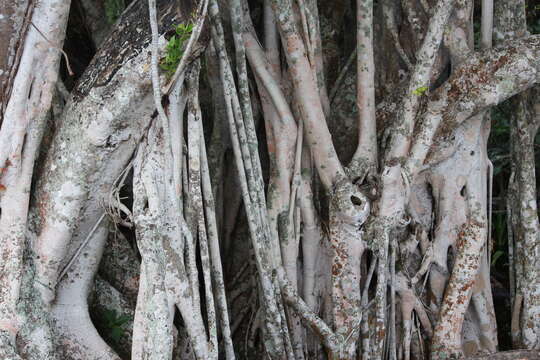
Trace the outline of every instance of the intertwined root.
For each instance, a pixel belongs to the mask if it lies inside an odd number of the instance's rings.
[[[377,139],[375,104],[376,64],[374,1],[357,0],[356,77],[352,82],[340,76],[347,86],[356,85],[354,96],[341,96],[339,83],[328,99],[323,38],[328,30],[319,24],[318,1],[267,0],[262,7],[264,41],[259,41],[260,26],[251,23],[253,13],[245,1],[229,0],[227,12],[217,0],[200,1],[191,15],[177,11],[175,2],[133,1],[64,105],[55,102],[52,115],[57,126],[43,166],[33,174],[51,103],[68,12],[67,1],[40,0],[29,18],[24,45],[0,131],[0,356],[9,359],[119,359],[91,322],[88,300],[94,286],[96,313],[112,308],[134,317],[114,348],[137,359],[210,359],[258,356],[264,351],[273,359],[396,359],[457,357],[496,350],[497,342],[489,273],[490,261],[490,166],[486,152],[489,125],[488,108],[538,83],[539,36],[516,40],[506,47],[476,55],[467,38],[472,26],[470,1],[439,0],[431,11],[427,0],[380,3],[393,46],[410,73],[380,109],[385,140]],[[540,335],[537,255],[538,225],[534,163],[534,136],[539,125],[526,98],[520,99],[512,127],[513,175],[509,200],[516,260],[512,262],[513,324],[515,344],[536,347]],[[158,69],[164,42],[160,37],[171,25],[195,23],[174,75],[166,81]],[[357,113],[355,131],[345,131],[348,144],[338,144],[330,129],[336,112],[335,108],[351,100]],[[136,252],[127,242],[111,244],[101,260],[112,225],[134,230]],[[491,47],[492,8],[487,0],[482,8],[482,47]],[[208,122],[199,104],[210,91],[215,108]],[[524,12],[524,1],[507,2],[503,17]],[[261,148],[269,152],[268,188],[261,158]],[[353,160],[345,168],[338,148],[348,147]],[[132,182],[129,200],[121,199],[120,188]],[[399,31],[395,20],[400,10],[407,20]],[[498,29],[508,37],[515,37],[516,29]],[[224,13],[230,15],[230,27],[221,25]],[[405,33],[413,37],[411,44],[400,43]],[[212,125],[210,141],[203,135]],[[416,9],[427,15],[416,20]]]

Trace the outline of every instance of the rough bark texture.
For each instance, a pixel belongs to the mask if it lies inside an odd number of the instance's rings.
[[[359,1],[274,0],[136,1],[78,1],[70,17],[68,38],[77,32],[94,55],[88,66],[79,61],[73,79],[55,84],[68,65],[59,63],[69,11],[68,0],[20,0],[0,5],[0,359],[247,359],[263,357],[279,360],[427,359],[473,358],[539,358],[534,351],[497,354],[498,336],[491,282],[493,169],[487,150],[492,119],[489,110],[507,100],[511,101],[511,177],[508,189],[510,263],[513,341],[515,348],[537,349],[540,344],[540,228],[536,204],[535,137],[540,123],[537,85],[540,81],[540,36],[526,33],[526,0],[506,1],[439,0]],[[121,15],[113,26],[103,18],[112,10]],[[178,67],[163,71],[173,61]],[[76,50],[68,59],[77,62]]]

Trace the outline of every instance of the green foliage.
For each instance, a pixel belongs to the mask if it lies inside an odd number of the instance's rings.
[[[540,32],[540,5],[536,5],[532,6],[527,6],[527,15],[528,31],[533,34],[539,34]]]
[[[493,228],[492,231],[494,250],[491,260],[491,265],[496,266],[499,259],[507,257],[507,250],[508,246],[507,244],[508,240],[507,236],[507,232],[506,213],[494,213],[492,218],[493,224],[492,223]]]
[[[125,324],[130,321],[130,317],[124,314],[120,315],[114,310],[107,310],[103,314],[102,323],[103,327],[108,331],[108,336],[113,342],[117,343],[121,339],[125,332]]]
[[[481,25],[480,21],[474,21],[473,26],[474,45],[474,49],[476,50],[480,50],[481,32]]]
[[[510,143],[510,127],[512,114],[513,110],[510,102],[505,102],[491,109],[491,129],[488,148],[488,153],[493,165],[493,198],[503,199],[498,202],[495,202],[493,207],[492,224],[492,228],[493,250],[491,260],[491,264],[494,269],[505,273],[508,260],[508,254],[507,223],[505,201],[506,191],[511,170]]]
[[[534,22],[529,25],[529,31],[533,34],[540,34],[540,18],[539,18],[534,21]]]
[[[193,24],[180,24],[175,27],[175,33],[169,40],[166,47],[166,53],[165,57],[161,59],[160,65],[161,69],[165,71],[168,78],[173,76],[179,64],[183,54],[184,50],[184,45],[189,38],[193,30]]]
[[[413,94],[419,96],[423,95],[428,89],[428,87],[426,86],[422,86],[420,87],[419,87],[413,91]]]
[[[111,24],[115,23],[125,8],[125,5],[124,0],[105,0],[104,6],[105,8],[105,14],[107,18],[107,21]]]
[[[500,199],[494,202],[493,222],[492,227],[493,245],[492,266],[504,272],[508,270],[503,270],[508,264],[508,238],[507,229],[506,200],[509,180],[511,173],[512,163],[510,144],[510,139],[511,125],[515,111],[515,103],[509,100],[493,108],[491,112],[491,129],[488,147],[488,153],[493,165],[493,199]],[[535,166],[537,170],[540,169],[540,152],[536,151],[535,158]],[[535,138],[535,147],[540,149],[540,132]]]
[[[491,119],[492,127],[490,135],[488,151],[489,157],[492,161],[494,168],[494,177],[502,176],[506,188],[506,180],[510,173],[510,119],[512,110],[508,102],[502,104],[493,108],[491,112],[492,121]]]
[[[502,250],[498,250],[496,251],[495,251],[492,257],[491,265],[494,266],[496,265],[498,260],[501,256],[505,254],[506,253]]]

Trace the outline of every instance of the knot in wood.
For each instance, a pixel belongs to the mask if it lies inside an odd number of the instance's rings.
[[[357,186],[352,184],[348,179],[342,179],[335,184],[330,206],[330,213],[331,221],[337,221],[360,227],[366,220],[370,213],[370,202],[368,198]]]

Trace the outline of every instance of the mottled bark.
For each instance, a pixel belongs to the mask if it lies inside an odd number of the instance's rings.
[[[25,323],[30,317],[48,318],[39,314],[33,314],[38,309],[23,309],[17,305],[23,303],[35,305],[41,304],[39,299],[23,300],[33,290],[28,278],[25,274],[27,269],[34,266],[25,255],[28,251],[27,233],[32,179],[35,161],[39,154],[39,150],[54,92],[57,79],[60,56],[59,49],[63,43],[69,8],[69,1],[39,1],[36,5],[36,13],[32,12],[33,3],[26,3],[3,4],[0,10],[0,19],[3,32],[2,39],[2,65],[0,65],[0,101],[2,122],[0,132],[0,166],[2,170],[0,177],[3,191],[0,195],[0,206],[2,210],[0,221],[1,262],[0,267],[0,330],[3,340],[0,344],[2,351],[17,353],[16,337],[22,338],[27,351],[36,353],[30,357],[44,356],[51,350],[53,341],[47,325],[39,321],[32,325],[41,330],[41,334],[36,336],[36,344],[26,337],[28,327]],[[50,39],[45,38],[43,31],[49,35]],[[28,22],[32,22],[32,27],[28,29]],[[42,67],[35,67],[39,62]]]
[[[30,23],[35,2],[27,0],[19,0],[21,1],[3,2],[0,6],[0,35],[0,74],[0,124],[2,121],[9,97],[11,93],[14,79],[16,74],[24,46],[27,31]]]
[[[513,301],[512,325],[514,346],[530,349],[540,349],[540,341],[540,284],[538,279],[540,275],[540,263],[538,259],[540,246],[540,225],[537,212],[537,196],[536,187],[534,139],[538,128],[534,105],[537,91],[528,91],[510,100],[514,111],[510,120],[511,124],[511,136],[512,174],[509,186],[509,201],[511,205],[508,214],[509,222],[513,225],[509,242],[515,250],[515,261],[513,261],[511,271],[515,271],[516,279]],[[520,38],[527,34],[526,13],[526,5],[524,1],[518,1],[511,3],[496,1],[495,11],[498,16],[495,31],[495,39],[500,42],[506,40]]]
[[[281,360],[458,358],[497,351],[497,336],[490,283],[489,206],[491,168],[486,149],[490,126],[489,109],[540,82],[540,37],[526,35],[524,1],[482,1],[479,52],[474,52],[472,0],[357,1],[271,0],[256,2],[242,0],[183,2],[134,1],[123,14],[70,94],[59,85],[60,98],[47,121],[67,14],[65,1],[57,18],[42,16],[29,26],[22,20],[33,4],[18,1],[19,16],[1,25],[36,42],[29,68],[25,62],[26,43],[10,41],[0,44],[0,54],[8,54],[0,66],[26,70],[22,85],[0,72],[3,99],[10,95],[0,130],[0,271],[0,357],[8,359],[173,359],[224,359],[267,357]],[[538,128],[538,107],[531,92],[515,98],[511,140],[513,165],[509,202],[513,269],[513,336],[517,347],[538,347],[538,232],[533,140]],[[113,352],[94,327],[89,315],[99,315],[107,307],[135,317]],[[193,25],[189,39],[179,48],[176,74],[168,78],[159,66],[164,56],[171,56],[173,25]],[[94,16],[89,24],[90,36],[97,44],[105,31]],[[32,72],[38,53],[49,66]],[[114,224],[127,237],[116,239],[108,232]],[[40,143],[45,124],[55,125],[46,134],[43,147]],[[512,40],[490,50],[492,34],[495,41]],[[88,308],[93,283],[96,306]],[[42,148],[44,164],[33,165]],[[89,15],[94,7],[81,0]],[[43,4],[54,0],[36,1],[36,11]]]
[[[535,349],[539,348],[540,329],[537,321],[540,317],[539,270],[538,251],[540,238],[540,226],[537,213],[536,192],[536,184],[534,148],[534,139],[538,126],[534,119],[533,101],[535,92],[521,95],[511,100],[515,107],[516,111],[512,117],[511,145],[513,162],[513,175],[511,189],[515,189],[512,195],[513,203],[510,215],[514,226],[512,230],[513,237],[508,240],[514,243],[516,254],[516,259],[514,263],[518,276],[516,280],[516,295],[514,299],[515,307],[513,317],[519,318],[519,329],[513,329],[517,332],[515,346],[523,346],[530,349]],[[523,304],[515,304],[522,300]]]

